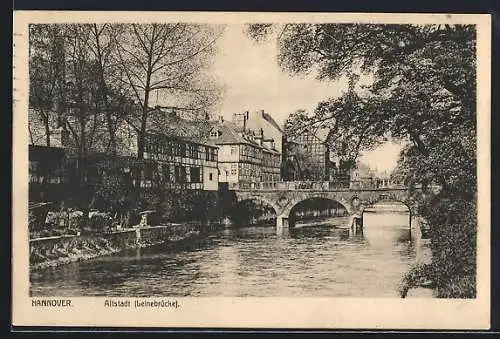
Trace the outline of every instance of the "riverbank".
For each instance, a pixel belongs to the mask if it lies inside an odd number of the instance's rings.
[[[412,216],[411,221],[411,229],[412,239],[414,243],[415,255],[415,262],[411,269],[406,273],[402,280],[402,284],[400,288],[400,296],[403,298],[436,298],[436,292],[431,281],[423,278],[418,272],[418,268],[432,263],[432,252],[430,246],[430,239],[423,238],[423,228],[424,220],[418,216]]]
[[[199,224],[172,224],[167,225],[140,227],[124,229],[108,233],[91,234],[83,235],[48,237],[44,238],[30,239],[29,243],[30,247],[30,269],[35,270],[67,264],[73,262],[83,261],[120,252],[124,250],[142,247],[147,247],[168,242],[177,242],[190,239],[204,233]]]

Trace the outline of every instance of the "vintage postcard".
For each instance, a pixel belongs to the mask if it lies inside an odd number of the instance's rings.
[[[13,253],[13,326],[47,326],[368,329],[489,329],[490,323],[490,139],[491,19],[489,15],[431,14],[180,12],[122,12],[14,11]]]

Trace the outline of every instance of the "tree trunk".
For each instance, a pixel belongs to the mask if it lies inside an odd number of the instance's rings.
[[[150,92],[148,87],[146,87],[144,95],[144,103],[142,109],[141,122],[139,134],[138,139],[138,158],[140,159],[144,159],[145,140],[145,136],[147,127],[148,109],[149,101],[149,96]],[[147,84],[149,84],[150,80],[150,73],[148,73],[147,78]]]
[[[46,141],[46,146],[49,147],[51,146],[50,133],[49,118],[48,114],[43,114],[42,112],[42,117],[44,125]]]
[[[111,153],[114,157],[117,153],[117,150],[116,135],[113,124],[111,116],[111,114],[109,112],[106,114],[107,118],[108,131],[110,140],[109,143],[111,149]]]

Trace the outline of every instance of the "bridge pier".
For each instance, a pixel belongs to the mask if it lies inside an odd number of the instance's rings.
[[[362,231],[363,227],[363,214],[361,213],[355,213],[350,216],[349,226],[350,225],[351,230],[358,232],[358,231]]]
[[[290,225],[289,224],[289,220],[288,216],[277,216],[276,220],[276,224],[277,230],[282,231],[280,230],[285,230],[289,229]]]

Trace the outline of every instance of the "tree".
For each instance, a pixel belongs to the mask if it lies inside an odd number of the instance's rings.
[[[101,116],[100,103],[100,88],[98,78],[98,66],[95,59],[92,58],[89,52],[87,42],[90,37],[90,32],[79,25],[67,25],[64,27],[65,33],[66,69],[66,102],[67,107],[65,119],[66,125],[71,133],[79,164],[78,180],[81,184],[85,170],[85,161],[96,140],[96,133],[101,125],[100,120]]]
[[[360,151],[381,142],[388,136],[410,142],[401,155],[396,175],[403,177],[408,184],[437,184],[443,188],[432,200],[420,197],[419,212],[430,222],[433,259],[432,269],[424,270],[432,277],[439,296],[468,297],[475,295],[475,244],[476,212],[475,208],[476,190],[476,69],[476,33],[473,25],[379,25],[357,24],[290,24],[278,26],[259,24],[247,27],[250,36],[258,40],[272,36],[276,37],[279,48],[278,62],[282,69],[292,74],[314,73],[320,79],[333,80],[359,72],[373,76],[373,81],[362,96],[350,91],[338,98],[333,98],[319,104],[313,120],[329,123],[332,129],[330,137],[341,149],[347,158],[356,159]],[[457,271],[455,262],[464,263],[464,269]],[[470,237],[456,236],[457,230]],[[460,247],[461,253],[452,250]]]
[[[298,135],[304,127],[310,123],[310,119],[306,111],[302,109],[299,109],[289,115],[285,121],[284,128],[284,132],[285,136],[290,137],[294,137]]]
[[[96,63],[96,80],[99,88],[97,98],[99,104],[99,108],[105,116],[106,127],[109,140],[106,149],[113,155],[117,155],[117,144],[116,135],[118,127],[123,120],[130,114],[129,103],[129,98],[127,97],[122,83],[115,80],[119,75],[119,68],[115,61],[117,48],[117,38],[123,29],[121,25],[103,24],[92,24],[88,25],[80,25],[82,30],[86,31],[89,38],[87,41],[87,47],[89,51]]]
[[[30,118],[34,120],[41,120],[44,129],[45,143],[46,146],[51,146],[51,123],[57,121],[58,115],[62,114],[63,105],[64,71],[64,59],[63,36],[58,25],[39,24],[41,25],[30,25],[29,30],[29,88],[29,108],[36,114],[32,114]],[[34,132],[29,125],[30,130],[31,142],[34,143],[33,136]],[[30,121],[32,124],[36,121]]]
[[[214,102],[214,97],[217,98],[218,90],[213,81],[203,71],[210,66],[211,57],[215,50],[215,43],[220,35],[216,26],[211,26],[177,23],[175,24],[138,24],[124,25],[122,33],[116,38],[117,54],[117,63],[120,68],[120,76],[118,80],[122,82],[140,108],[138,115],[129,120],[131,124],[138,133],[138,157],[142,159],[144,151],[144,140],[150,114],[154,110],[151,106],[156,94],[158,101],[173,103],[175,105],[168,105],[195,113],[206,108]],[[176,107],[180,101],[182,107]]]

